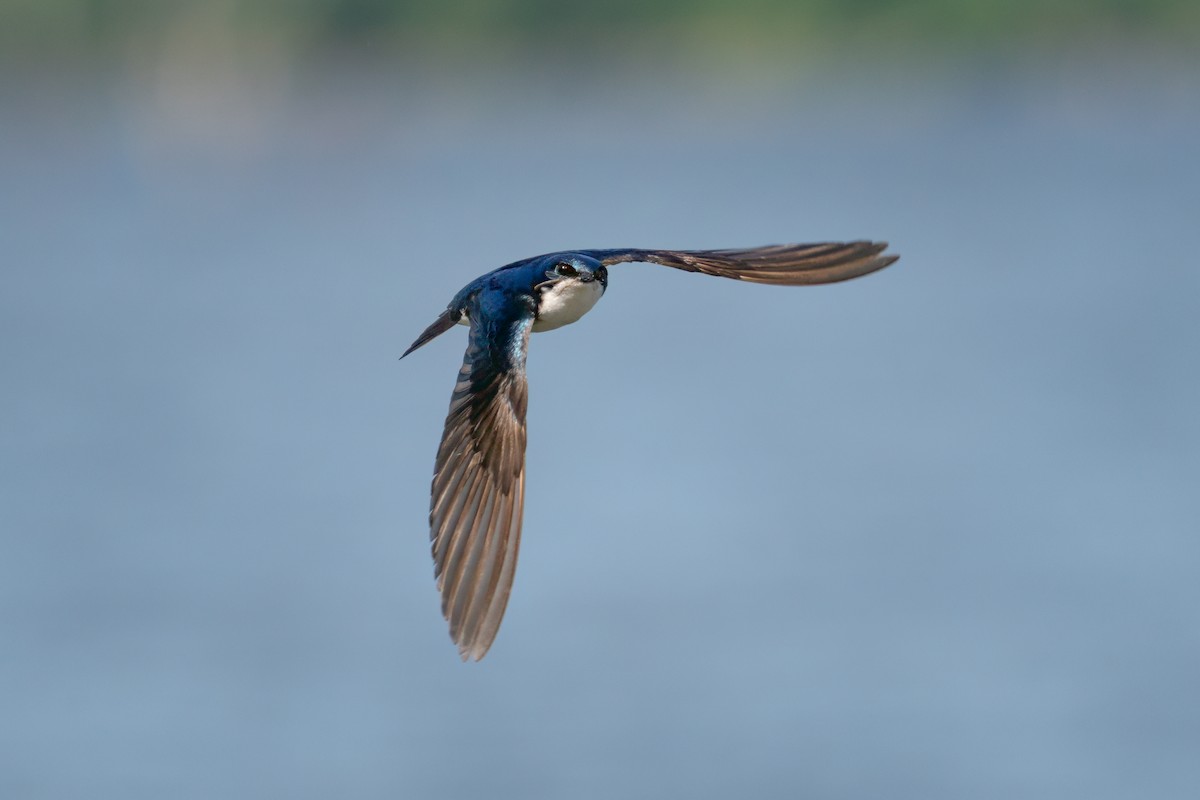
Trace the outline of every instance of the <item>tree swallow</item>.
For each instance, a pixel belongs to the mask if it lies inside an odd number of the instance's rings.
[[[406,356],[456,324],[469,325],[468,345],[452,398],[435,464],[429,517],[435,573],[443,611],[462,659],[482,659],[495,639],[510,593],[517,559],[523,512],[527,393],[525,366],[529,333],[552,330],[577,321],[594,306],[607,289],[609,265],[625,262],[646,262],[704,274],[771,285],[804,285],[833,283],[869,274],[894,263],[899,256],[883,254],[887,243],[860,241],[845,243],[791,244],[740,250],[677,251],[629,249],[583,250],[545,254],[505,265],[468,283],[400,358]]]

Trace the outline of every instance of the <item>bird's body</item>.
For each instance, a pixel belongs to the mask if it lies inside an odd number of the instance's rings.
[[[430,511],[432,548],[443,610],[463,660],[483,658],[495,637],[510,593],[520,537],[524,492],[525,419],[527,402],[525,360],[530,333],[551,330],[576,322],[596,305],[608,286],[608,265],[634,261],[657,263],[682,270],[774,285],[803,285],[837,282],[874,272],[896,261],[896,256],[881,255],[886,243],[855,242],[773,246],[746,250],[684,251],[620,249],[559,252],[514,262],[468,283],[406,352],[405,356],[458,323],[470,326],[468,345],[455,387],[435,465]]]

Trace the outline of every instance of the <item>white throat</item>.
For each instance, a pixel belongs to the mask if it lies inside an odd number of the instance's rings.
[[[593,307],[603,294],[604,286],[597,280],[586,282],[575,280],[560,280],[543,290],[539,299],[538,316],[532,327],[532,331],[541,331],[552,330],[577,321]]]

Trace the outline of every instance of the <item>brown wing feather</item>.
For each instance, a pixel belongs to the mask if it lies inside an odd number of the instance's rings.
[[[847,243],[788,244],[746,249],[684,251],[634,249],[593,251],[593,255],[606,265],[624,262],[650,262],[687,271],[765,284],[784,285],[808,285],[838,282],[868,274],[894,263],[900,257],[896,255],[881,255],[887,247],[887,242],[856,241]]]
[[[497,354],[473,326],[471,339],[453,394],[435,466],[430,509],[431,544],[443,612],[450,626],[450,632],[463,659],[481,659],[494,641],[510,595],[520,539],[524,493],[524,462],[526,435],[527,384],[522,364],[497,363]],[[520,321],[511,334],[528,338],[528,322]]]

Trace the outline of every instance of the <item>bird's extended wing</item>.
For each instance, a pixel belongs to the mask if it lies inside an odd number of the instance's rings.
[[[523,509],[527,394],[525,355],[534,312],[530,308],[516,307],[502,298],[482,296],[471,307],[469,343],[453,394],[435,465],[430,509],[431,543],[443,613],[450,625],[450,632],[463,659],[481,659],[494,641],[509,597],[517,559]]]
[[[650,262],[687,271],[765,284],[784,285],[805,285],[831,283],[858,277],[884,268],[897,260],[898,255],[881,255],[887,247],[887,242],[856,241],[847,243],[788,244],[746,249],[682,251],[630,249],[593,250],[584,252],[608,265],[624,262]]]

